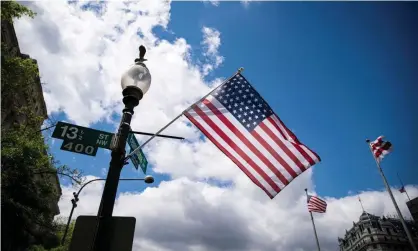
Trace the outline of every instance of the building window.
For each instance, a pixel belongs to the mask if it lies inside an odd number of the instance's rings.
[[[373,244],[373,248],[375,248],[376,250],[377,246],[376,244],[375,244]]]
[[[387,231],[388,235],[392,235],[391,234],[390,228],[387,228]]]
[[[372,236],[370,238],[372,243],[373,241],[374,243],[374,237]]]
[[[370,228],[367,228],[368,233],[371,234],[371,232]]]
[[[387,241],[388,241],[387,237],[385,235],[384,240]]]

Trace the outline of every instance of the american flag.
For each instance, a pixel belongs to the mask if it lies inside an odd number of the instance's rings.
[[[389,141],[385,141],[383,140],[384,136],[379,136],[376,140],[370,143],[370,145],[372,149],[373,154],[377,161],[379,162],[388,154],[392,151],[392,145]]]
[[[308,196],[307,200],[308,210],[310,212],[324,213],[326,212],[327,204],[326,202],[318,197],[309,195]]]
[[[295,135],[288,129],[261,96],[241,74],[237,73],[222,85],[211,93],[205,98],[191,106],[184,114],[197,127],[248,176],[253,182],[272,198],[288,185],[292,180],[313,165],[320,161],[320,157],[299,141]]]

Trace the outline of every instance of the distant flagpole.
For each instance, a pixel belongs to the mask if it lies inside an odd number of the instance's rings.
[[[317,244],[318,251],[320,251],[320,246],[318,238],[316,229],[313,216],[312,213],[313,212],[309,212],[310,214],[312,223],[315,236],[316,240],[316,244]],[[308,195],[306,187],[305,190],[307,198],[308,200]]]
[[[153,135],[141,145],[135,149],[125,157],[125,161],[131,156],[141,149],[153,139],[157,136],[169,126],[182,116],[185,113],[195,104],[206,98],[208,96],[213,92],[222,86],[235,76],[236,74],[240,73],[245,69],[242,67],[240,67],[236,73],[224,81],[219,85],[213,89],[208,93],[197,101],[192,104],[188,107],[181,113],[177,116],[171,121],[163,127]]]
[[[401,184],[403,189],[406,194],[409,201],[410,201],[410,198],[408,194],[402,181],[398,173],[397,172],[397,176]]]
[[[403,226],[413,250],[414,251],[418,251],[416,247],[411,234],[408,228],[400,210],[397,204],[389,185],[378,160],[375,156],[372,147],[370,143],[370,140],[367,139],[366,141],[369,146],[369,148],[376,163],[379,172],[383,180],[385,186],[387,190],[394,205],[400,220]]]
[[[358,197],[358,199],[360,203],[361,207],[364,213],[365,211],[365,209],[364,208],[359,194],[357,195]]]

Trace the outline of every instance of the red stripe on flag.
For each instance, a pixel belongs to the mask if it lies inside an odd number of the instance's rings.
[[[299,168],[302,172],[306,170],[305,166],[301,163],[297,157],[290,151],[288,147],[283,144],[282,139],[279,139],[263,122],[261,123],[260,124],[260,128],[280,147],[283,151]]]
[[[291,143],[309,163],[310,165],[314,165],[315,163],[315,161],[301,148],[299,144],[292,142],[288,140]],[[281,131],[280,127],[279,126],[275,120],[270,117],[268,119],[277,130]],[[286,130],[287,128],[282,123],[282,127]],[[288,137],[284,137],[286,138],[288,139]],[[276,118],[278,118],[277,116]]]
[[[256,172],[260,174],[263,178],[277,193],[281,191],[281,190],[273,180],[245,153],[243,152],[241,148],[236,145],[215,123],[205,114],[204,113],[199,107],[195,106],[193,110],[215,131],[220,137],[238,153],[247,163],[253,167]],[[215,113],[220,113],[216,109]]]
[[[258,133],[254,130],[251,133],[254,137],[263,147],[267,149],[267,150],[286,170],[293,178],[296,178],[298,175],[274,150]]]
[[[211,140],[219,149],[237,165],[250,179],[268,195],[271,199],[274,197],[255,177],[246,169],[244,165],[243,165],[228,151],[205,129],[202,125],[189,114],[185,112],[185,116],[197,127],[201,130],[203,134]]]
[[[285,185],[289,184],[289,182],[277,168],[252,144],[225,116],[208,100],[207,101],[206,106],[219,118],[226,127],[230,130],[258,157],[279,179]]]

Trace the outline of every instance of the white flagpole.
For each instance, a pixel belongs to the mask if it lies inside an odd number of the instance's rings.
[[[314,220],[312,213],[313,212],[309,212],[310,214],[312,223],[315,236],[317,246],[318,250],[319,251],[320,251],[320,246],[317,234],[315,225]],[[305,190],[307,197],[308,199],[308,195],[306,187]]]
[[[163,127],[153,135],[141,145],[137,148],[135,149],[125,157],[125,161],[131,156],[135,153],[141,149],[153,139],[157,136],[174,122],[178,119],[186,112],[195,104],[206,98],[208,96],[213,92],[222,86],[226,83],[237,74],[242,72],[245,69],[242,67],[238,69],[237,73],[236,73],[227,79],[218,86],[212,90],[200,99],[191,105],[187,108],[180,114],[177,116],[171,121]]]
[[[413,251],[417,251],[417,249],[414,242],[411,234],[408,228],[400,210],[397,204],[389,185],[384,174],[379,162],[376,158],[373,152],[373,150],[370,143],[370,140],[366,140],[366,141],[368,144],[373,157],[374,158],[377,165],[378,170],[384,182],[386,188],[394,205],[397,212],[399,218],[401,222],[406,233],[410,243],[413,249]]]
[[[402,186],[402,187],[404,190],[406,194],[409,201],[410,201],[410,198],[402,181],[401,178],[400,178],[398,173],[397,172],[397,176]]]
[[[359,193],[358,195],[358,199],[360,203],[361,207],[363,211],[364,212],[365,212],[361,199]]]

